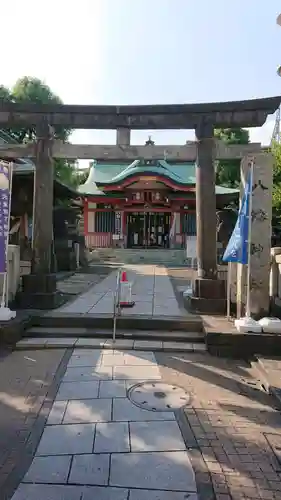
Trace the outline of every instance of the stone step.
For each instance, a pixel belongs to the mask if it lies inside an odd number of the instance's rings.
[[[177,316],[166,317],[137,315],[118,317],[117,321],[118,329],[125,330],[135,330],[136,326],[138,330],[151,330],[191,332],[203,332],[203,321],[200,315],[191,315],[177,317]],[[60,328],[77,328],[104,329],[112,330],[113,326],[113,320],[112,315],[107,315],[73,314],[60,312],[53,312],[46,315],[36,316],[33,317],[33,326],[42,326]]]
[[[91,255],[94,260],[117,262],[127,264],[137,264],[141,263],[146,264],[163,264],[167,265],[172,264],[177,264],[182,265],[187,262],[185,249],[116,249],[110,248],[106,249],[102,248],[98,248],[93,251]]]
[[[114,343],[112,339],[100,338],[95,339],[75,337],[76,338],[26,338],[19,341],[16,345],[16,350],[31,349],[43,349],[48,348],[52,349],[65,348],[94,349],[138,350],[177,352],[205,352],[206,348],[205,344],[201,343],[166,341],[147,340],[117,339]]]
[[[105,330],[101,330],[90,328],[83,328],[67,327],[69,328],[57,327],[38,326],[27,329],[24,333],[22,337],[31,338],[74,338],[76,337],[88,339],[96,339],[103,338],[112,339],[113,331],[109,329]],[[177,342],[188,342],[195,343],[193,342],[204,343],[205,341],[205,336],[204,332],[191,332],[169,331],[147,331],[133,330],[127,331],[121,330],[117,330],[116,334],[116,338],[123,339],[130,339],[143,341],[154,340]]]

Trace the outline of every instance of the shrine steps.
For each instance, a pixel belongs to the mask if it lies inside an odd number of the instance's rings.
[[[146,317],[142,316],[122,317],[117,318],[117,327],[116,338],[118,339],[138,341],[173,342],[184,344],[205,344],[205,336],[202,317],[190,315],[182,317]],[[100,316],[72,314],[64,314],[53,311],[52,314],[33,316],[32,321],[21,335],[25,338],[66,339],[80,338],[89,339],[90,344],[95,339],[112,339],[113,333],[113,321],[112,316]]]
[[[93,261],[104,262],[114,262],[122,264],[149,264],[153,265],[162,264],[168,266],[179,266],[186,265],[187,261],[186,256],[186,249],[131,249],[109,248],[96,248],[91,253],[91,258]]]
[[[123,331],[135,331],[137,326],[137,331],[148,331],[151,336],[155,332],[181,332],[186,335],[187,333],[198,332],[200,333],[204,331],[202,318],[198,315],[193,315],[189,314],[184,316],[168,316],[164,317],[160,316],[146,316],[142,315],[122,316],[118,317],[117,322],[117,328]],[[34,315],[32,319],[32,327],[61,328],[68,330],[77,328],[89,331],[108,330],[112,332],[113,326],[113,320],[112,315],[73,314],[53,311],[44,315]]]
[[[84,348],[87,353],[97,349],[97,350],[106,349],[122,351],[147,351],[175,353],[178,355],[196,353],[204,354],[206,351],[206,346],[204,343],[200,343],[169,341],[162,341],[150,339],[144,340],[116,338],[114,342],[112,338],[82,338],[84,337],[60,338],[57,337],[53,338],[24,338],[17,342],[15,347],[17,350],[60,349],[68,348],[71,349],[79,349],[79,354]]]
[[[42,327],[31,327],[24,332],[22,338],[31,338],[38,339],[42,338],[47,339],[69,339],[78,338],[88,340],[90,344],[93,339],[99,340],[102,339],[112,339],[113,332],[111,329],[77,328],[73,327],[69,328],[57,327],[50,327],[46,326]],[[143,341],[174,342],[182,344],[190,343],[193,344],[205,344],[205,336],[204,332],[193,332],[171,331],[154,331],[130,330],[118,329],[116,333],[116,339],[120,339],[138,341]]]

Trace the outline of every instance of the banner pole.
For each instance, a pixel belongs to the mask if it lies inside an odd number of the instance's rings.
[[[252,227],[252,202],[253,180],[253,176],[254,162],[252,159],[251,164],[250,171],[251,187],[249,195],[249,211],[248,234],[248,239],[247,252],[248,256],[247,263],[247,278],[246,285],[247,289],[246,294],[246,313],[245,315],[248,319],[251,315],[250,293],[251,271],[251,249]]]
[[[231,298],[231,279],[232,267],[231,262],[228,262],[227,279],[227,319],[230,320],[231,316],[230,312]]]
[[[9,162],[9,193],[10,193],[9,197],[8,214],[8,218],[6,241],[5,255],[6,263],[6,272],[4,273],[3,284],[1,303],[1,308],[6,307],[8,290],[8,256],[9,235],[10,229],[10,223],[11,207],[12,191],[13,169],[13,162]]]

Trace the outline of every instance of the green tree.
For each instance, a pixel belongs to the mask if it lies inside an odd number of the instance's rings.
[[[0,100],[4,101],[5,102],[13,102],[14,100],[11,91],[7,88],[2,85],[0,85]],[[19,129],[15,127],[12,129],[10,129],[8,128],[4,130],[15,140],[19,142],[22,142],[18,140],[19,138]]]
[[[77,186],[84,184],[87,181],[89,174],[90,169],[88,167],[87,169],[79,170],[77,171],[76,178]]]
[[[23,77],[17,81],[11,91],[11,97],[14,102],[23,103],[53,104],[62,104],[62,100],[55,94],[51,91],[50,87],[37,78],[27,77]],[[23,129],[19,137],[19,142],[24,142],[28,140],[32,140],[36,137],[35,129],[32,127],[28,129]],[[68,138],[71,131],[60,126],[56,126],[54,129],[54,134],[56,138],[66,141]]]
[[[216,162],[216,180],[217,184],[233,188],[238,187],[240,183],[240,160],[220,160]],[[216,129],[214,134],[216,139],[222,140],[225,144],[229,145],[242,144],[249,144],[249,132],[242,128],[227,128],[225,129]]]
[[[272,206],[272,211],[273,225],[280,224],[281,220],[281,144],[273,143],[271,147],[271,151],[274,157],[273,176],[273,185]]]
[[[62,158],[59,158],[54,160],[55,175],[58,180],[67,185],[73,188],[74,188],[78,185],[77,182],[77,162],[73,160],[74,161],[68,161]]]
[[[11,101],[11,94],[9,90],[10,89],[8,89],[2,85],[0,85],[0,98],[2,101],[9,102]]]
[[[50,87],[48,86],[38,78],[28,77],[24,77],[19,79],[11,90],[10,90],[3,86],[0,86],[0,99],[10,102],[25,103],[54,104],[62,104],[61,99],[51,91]],[[76,161],[71,162],[63,159],[55,159],[54,162],[56,178],[64,183],[72,186],[76,186]],[[7,130],[11,137],[18,141],[20,143],[25,143],[34,140],[36,136],[36,132],[34,127],[25,128],[23,127],[15,127]],[[54,134],[55,138],[67,141],[70,134],[71,130],[65,128],[57,125],[54,129]]]

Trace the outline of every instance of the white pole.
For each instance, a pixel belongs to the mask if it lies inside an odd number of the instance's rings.
[[[227,277],[227,319],[230,320],[231,316],[230,312],[231,298],[231,279],[232,269],[231,262],[228,262]]]
[[[251,247],[252,225],[252,202],[253,180],[253,176],[254,162],[252,159],[250,169],[250,175],[251,189],[249,195],[249,211],[248,234],[248,241],[247,250],[248,254],[247,273],[247,277],[246,308],[246,317],[249,318],[251,313],[250,306],[251,306],[250,301],[250,297],[251,263]]]
[[[121,268],[119,268],[117,274],[117,279],[116,288],[114,296],[114,303],[113,322],[113,343],[115,343],[116,339],[117,316],[118,315],[119,317],[120,311],[120,282],[121,272]]]
[[[78,241],[77,246],[77,257],[76,255],[77,261],[77,269],[79,269],[80,265],[80,244]]]
[[[9,194],[8,215],[8,223],[7,227],[6,244],[5,252],[6,266],[6,271],[4,275],[3,281],[3,285],[1,301],[1,308],[5,308],[6,306],[7,301],[8,283],[8,250],[9,240],[10,222],[11,208],[12,196],[12,192],[13,170],[13,164],[14,163],[10,162],[8,167],[9,171]]]

